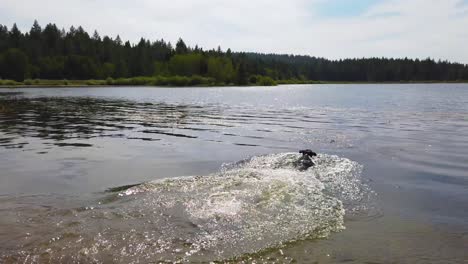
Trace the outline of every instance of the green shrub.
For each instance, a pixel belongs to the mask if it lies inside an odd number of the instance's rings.
[[[168,84],[172,86],[187,86],[189,83],[189,78],[184,76],[170,76],[172,77],[168,77]]]
[[[106,84],[109,85],[113,85],[114,83],[114,79],[110,77],[109,76],[106,80]]]
[[[129,79],[123,78],[119,78],[115,80],[114,81],[114,85],[128,85],[130,84]]]
[[[142,85],[150,85],[152,82],[154,80],[150,77],[132,77],[134,78],[130,78],[130,85],[137,85],[135,86]]]
[[[168,82],[166,77],[162,76],[156,76],[151,83],[151,85],[158,86],[164,86],[168,85]]]
[[[249,77],[249,83],[253,84],[257,84],[257,82],[258,76],[254,75],[253,75]]]
[[[192,77],[188,78],[188,82],[187,85],[190,86],[208,86],[213,85],[215,84],[215,80],[214,78],[199,76],[201,75],[193,75]]]
[[[212,86],[214,86],[216,81],[215,78],[209,77],[206,78],[207,81],[207,85]]]
[[[271,78],[267,76],[258,76],[256,84],[260,86],[274,86],[278,84]]]
[[[22,84],[18,82],[13,80],[5,79],[7,80],[0,80],[0,85],[9,86],[14,86]]]
[[[205,81],[203,77],[199,75],[194,75],[189,79],[188,84],[188,85],[193,86],[201,85],[204,84]]]

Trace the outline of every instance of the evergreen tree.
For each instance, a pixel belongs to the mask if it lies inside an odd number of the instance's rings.
[[[18,28],[16,24],[17,23],[15,23],[9,33],[9,37],[10,43],[9,42],[10,48],[20,48],[21,41],[23,36],[21,32]]]
[[[42,31],[42,29],[37,20],[34,20],[34,23],[30,31],[30,37],[33,39],[40,39]]]
[[[249,53],[236,53],[228,49],[224,53],[221,47],[205,51],[197,45],[192,50],[182,39],[178,40],[174,48],[171,43],[162,39],[152,42],[143,38],[134,46],[129,41],[123,42],[119,35],[114,39],[108,36],[101,37],[96,30],[91,36],[80,26],[71,28],[67,31],[60,29],[54,24],[47,24],[43,29],[36,20],[28,33],[22,33],[15,23],[9,31],[7,26],[0,25],[0,77],[21,80],[25,78],[62,79],[116,78],[159,75],[166,76],[175,75],[188,76],[199,75],[212,78],[219,83],[235,83],[239,85],[246,85],[250,82],[274,83],[274,80],[295,80],[295,82],[313,80],[329,81],[376,82],[427,81],[447,81],[468,80],[468,65],[443,61],[436,61],[430,58],[422,60],[416,59],[371,58],[332,60],[307,56]]]
[[[176,44],[176,48],[175,50],[176,54],[184,54],[188,53],[188,49],[184,41],[180,38],[179,38],[178,42]]]
[[[101,40],[101,38],[98,32],[97,31],[96,29],[93,34],[93,35],[92,39],[97,42],[100,42]]]
[[[9,32],[7,26],[4,26],[0,24],[0,52],[6,50],[10,46],[9,43]]]

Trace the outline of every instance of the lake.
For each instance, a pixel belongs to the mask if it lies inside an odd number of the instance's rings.
[[[352,85],[298,85],[271,87],[183,88],[130,87],[36,88],[0,89],[0,263],[90,262],[145,263],[172,262],[318,263],[466,263],[468,259],[468,84],[356,84]],[[304,172],[293,167],[300,149],[311,149],[320,154],[312,159],[316,165]]]

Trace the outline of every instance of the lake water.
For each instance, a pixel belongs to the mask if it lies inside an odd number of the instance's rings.
[[[148,87],[0,89],[0,263],[90,262],[145,263],[173,262],[318,263],[468,263],[468,84],[402,84],[398,85],[318,85],[229,88],[155,88]],[[316,165],[306,171],[298,171],[293,164],[300,156],[297,151],[309,147],[320,154],[313,159]]]

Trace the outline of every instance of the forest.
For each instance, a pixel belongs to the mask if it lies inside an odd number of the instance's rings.
[[[233,52],[229,49],[224,51],[221,48],[206,50],[198,46],[189,46],[180,38],[174,45],[162,39],[154,41],[142,38],[138,43],[123,40],[119,37],[100,36],[95,30],[91,35],[81,27],[72,27],[68,30],[60,29],[56,24],[48,24],[42,28],[36,20],[29,32],[21,32],[15,23],[10,29],[4,25],[0,25],[0,84],[16,83],[31,84],[39,84],[43,80],[60,80],[61,84],[80,83],[79,80],[85,80],[87,84],[156,85],[274,85],[278,83],[343,82],[459,82],[468,80],[468,65],[444,61],[438,61],[428,58],[423,60],[403,58],[399,59],[387,58],[362,58],[335,60],[309,56],[265,54],[246,52]]]

